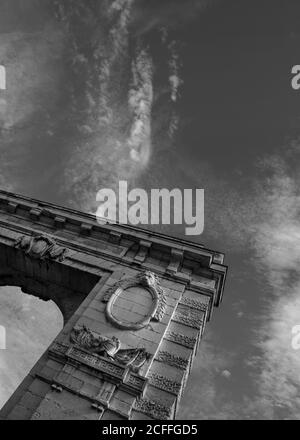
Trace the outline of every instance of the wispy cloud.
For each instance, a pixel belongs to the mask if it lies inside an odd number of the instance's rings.
[[[180,74],[180,59],[177,47],[177,44],[175,40],[174,40],[169,43],[168,47],[170,51],[169,68],[169,80],[171,91],[171,101],[176,102],[178,98],[178,94],[180,86],[185,82],[181,79]]]
[[[205,338],[201,343],[201,348],[198,354],[188,383],[180,405],[179,418],[184,420],[215,419],[233,419],[242,418],[243,414],[233,396],[233,390],[234,386],[231,382],[232,374],[230,370],[236,363],[236,354],[227,351],[219,345],[209,330],[207,330]],[[232,395],[232,400],[228,397]],[[197,392],[193,391],[197,388]]]
[[[64,11],[62,16],[67,17],[67,27],[72,30],[71,36],[73,43],[72,58],[76,60],[75,69],[72,64],[70,76],[72,92],[72,122],[78,129],[76,140],[70,147],[70,156],[67,160],[67,166],[64,185],[71,203],[84,210],[96,211],[96,193],[103,187],[116,188],[120,180],[132,180],[147,165],[151,152],[151,115],[153,96],[152,73],[153,69],[151,57],[147,49],[139,39],[133,43],[130,41],[129,30],[134,4],[134,0],[125,0],[112,2],[103,2],[101,11],[96,17],[103,25],[105,32],[90,19],[84,42],[76,26],[73,30],[74,16]],[[80,24],[84,30],[87,23],[83,19]],[[78,83],[82,88],[78,94]],[[90,43],[86,46],[86,37]]]
[[[71,113],[72,125],[77,124],[78,130],[71,145],[64,185],[70,203],[85,210],[93,212],[97,211],[96,194],[101,187],[116,189],[119,180],[127,180],[131,185],[150,166],[154,149],[170,148],[180,124],[180,116],[177,106],[182,84],[180,51],[174,37],[167,34],[173,27],[173,21],[191,20],[213,2],[207,1],[172,2],[167,4],[160,2],[148,2],[129,0],[101,2],[101,12],[92,10],[89,15],[85,7],[81,14],[82,20],[76,18],[76,27],[73,26],[74,12],[63,10],[62,15],[72,41],[73,52],[71,56],[76,61],[72,66],[71,86],[73,103]],[[157,64],[157,52],[153,53],[152,40],[148,37],[151,30],[162,35],[160,53],[167,53],[163,68]],[[167,77],[163,75],[165,66],[168,70]],[[78,33],[78,26],[82,26],[83,31]],[[105,33],[97,23],[102,23]],[[90,40],[88,50],[86,40]],[[92,18],[96,15],[95,24]]]
[[[151,115],[153,99],[153,93],[152,74],[153,68],[151,58],[145,49],[141,49],[132,63],[132,85],[129,91],[128,103],[130,112],[133,114],[133,120],[130,131],[130,135],[127,141],[127,143],[130,149],[130,155],[133,160],[137,162],[140,162],[145,166],[148,162],[151,151]]]
[[[274,418],[291,418],[300,419],[300,400],[299,396],[300,384],[300,353],[292,348],[292,327],[300,324],[300,220],[300,189],[299,168],[297,159],[300,151],[299,145],[295,144],[292,151],[287,147],[287,155],[275,156],[263,162],[262,168],[269,177],[265,181],[264,189],[260,187],[260,206],[262,210],[261,222],[256,226],[256,233],[253,237],[253,243],[256,254],[256,262],[257,271],[264,274],[266,286],[265,308],[261,319],[262,325],[257,335],[256,345],[261,351],[262,357],[254,360],[261,373],[256,377],[261,394],[267,402]]]
[[[231,363],[222,355],[216,355],[215,362],[223,364],[223,368],[231,373],[230,379],[234,385],[235,375],[234,370],[237,364],[247,372],[248,391],[230,404],[226,398],[222,403],[222,397],[225,387],[218,387],[218,374],[194,376],[193,385],[199,381],[199,387],[206,387],[209,400],[205,400],[211,411],[206,412],[201,403],[197,400],[194,411],[201,418],[206,418],[213,414],[218,418],[289,419],[300,419],[300,401],[299,397],[300,383],[300,352],[292,348],[292,328],[300,323],[300,172],[299,164],[300,142],[296,140],[283,148],[276,154],[266,156],[258,162],[256,174],[249,180],[245,189],[233,187],[229,181],[216,179],[212,170],[203,164],[201,170],[192,164],[183,163],[183,167],[187,167],[190,176],[197,182],[201,180],[205,182],[206,193],[213,196],[207,198],[206,222],[207,222],[206,236],[223,243],[223,248],[232,256],[237,255],[247,263],[247,270],[245,274],[242,263],[231,267],[231,274],[234,279],[240,278],[240,290],[239,299],[243,301],[244,312],[238,318],[240,322],[246,318],[248,330],[244,357]],[[207,350],[206,356],[211,357],[215,351],[214,344],[203,344],[202,349]],[[248,280],[254,291],[247,285],[246,292],[251,291],[251,296],[245,297],[242,292],[245,284]],[[242,382],[237,382],[235,386],[242,390]],[[234,294],[229,289],[228,296]],[[201,368],[202,360],[197,368]],[[232,324],[238,326],[238,322]]]
[[[145,34],[153,30],[165,27],[172,28],[183,26],[187,22],[196,19],[204,10],[221,0],[188,0],[184,1],[178,0],[154,0],[150,2],[146,0],[138,1],[134,12],[133,20],[136,30],[140,34]]]
[[[0,56],[1,62],[6,68],[7,79],[6,90],[0,92],[0,149],[1,161],[0,165],[1,185],[3,187],[22,191],[31,184],[24,176],[29,166],[32,174],[32,159],[31,152],[37,143],[39,152],[45,148],[45,138],[49,137],[47,133],[52,127],[57,104],[60,98],[59,93],[59,86],[62,69],[58,60],[62,53],[62,34],[53,24],[48,23],[42,28],[33,27],[30,33],[16,30],[1,34],[0,49]],[[11,5],[6,8],[11,10]]]

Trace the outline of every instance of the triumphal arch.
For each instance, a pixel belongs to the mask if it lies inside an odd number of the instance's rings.
[[[103,420],[147,419],[169,420],[174,418],[207,322],[212,316],[213,308],[221,303],[227,269],[223,263],[224,255],[196,244],[126,225],[97,223],[94,216],[0,190],[0,286],[20,286],[23,292],[57,303],[64,317],[64,328],[43,355],[0,412],[0,419],[56,420],[60,419]]]

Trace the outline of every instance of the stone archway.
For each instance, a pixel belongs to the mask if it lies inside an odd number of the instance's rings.
[[[22,291],[46,300],[53,300],[61,310],[65,323],[63,329],[0,412],[0,419],[91,419],[95,420],[140,419],[175,419],[178,405],[207,322],[211,318],[214,306],[218,306],[222,299],[227,268],[223,263],[224,255],[196,244],[126,225],[99,224],[94,216],[6,192],[0,190],[0,286],[7,285],[19,286]]]
[[[30,236],[20,235],[14,242],[12,247],[4,244],[0,244],[0,286],[13,286],[20,287],[22,291],[46,301],[50,300],[54,301],[61,311],[66,323],[75,312],[84,299],[99,280],[98,276],[73,268],[63,264],[63,259],[61,255],[52,258],[43,253],[43,247],[40,253],[33,254],[23,249],[20,245],[20,239],[34,241],[37,236],[41,243],[43,238],[48,239],[48,235],[36,235],[34,234]],[[58,250],[64,252],[65,248],[57,246]]]

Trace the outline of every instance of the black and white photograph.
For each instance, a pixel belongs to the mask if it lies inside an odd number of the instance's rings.
[[[117,435],[138,437],[139,426],[148,426],[144,433],[168,437],[172,434],[200,436],[200,421],[283,421],[300,420],[300,0],[0,0],[0,421],[96,421],[101,438]]]

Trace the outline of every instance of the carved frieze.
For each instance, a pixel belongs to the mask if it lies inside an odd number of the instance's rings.
[[[134,349],[121,349],[115,354],[114,359],[118,362],[124,365],[129,366],[132,371],[138,372],[140,369],[148,359],[150,359],[151,355],[143,348],[138,348]]]
[[[177,395],[180,393],[181,389],[181,384],[164,376],[160,375],[156,373],[150,373],[148,377],[149,381],[150,384],[160,389],[171,393]]]
[[[119,339],[113,336],[112,339],[100,336],[96,336],[90,329],[83,325],[82,327],[76,328],[76,327],[71,331],[70,340],[75,344],[95,354],[109,358],[126,367],[128,367],[133,371],[137,372],[151,356],[144,348],[128,349],[121,349],[121,343]]]
[[[112,389],[107,389],[107,386],[117,385],[120,389],[134,396],[142,396],[146,386],[148,379],[140,375],[127,366],[119,364],[113,359],[99,356],[99,355],[91,353],[77,346],[70,346],[67,351],[61,351],[57,345],[53,345],[49,351],[49,356],[62,363],[65,365],[80,365],[88,367],[91,371],[92,376],[98,375],[100,380],[104,380],[104,384],[96,400],[102,404],[108,400],[108,397],[103,395],[111,395]],[[72,386],[70,384],[66,383],[64,377],[60,378],[60,372],[53,382],[57,386],[66,389],[72,390]],[[74,392],[79,393],[78,390],[73,389]]]
[[[207,311],[208,307],[208,305],[207,304],[197,300],[186,297],[182,297],[180,301],[180,304],[196,309],[201,311],[205,313]]]
[[[195,337],[190,337],[186,335],[179,333],[171,331],[170,331],[166,334],[165,338],[170,341],[178,344],[188,348],[193,349],[195,345],[197,342],[197,338]]]
[[[63,261],[67,253],[67,249],[60,246],[56,244],[55,240],[46,235],[27,236],[23,235],[18,238],[15,242],[15,247],[24,251],[28,255],[33,258],[40,259],[44,259],[46,258],[59,261]]]
[[[67,355],[66,353],[67,358],[76,360],[86,365],[103,372],[110,376],[120,380],[123,380],[126,374],[126,368],[118,365],[114,362],[108,359],[95,355],[86,352],[74,346],[68,350]]]
[[[54,342],[50,349],[52,352],[54,354],[58,356],[65,355],[69,348],[70,347],[66,344],[62,344],[57,342]]]
[[[162,404],[162,403],[143,398],[144,399],[138,399],[135,403],[134,409],[139,412],[143,413],[155,419],[162,420],[166,420],[170,419],[171,415],[171,409]]]
[[[182,311],[176,311],[172,319],[175,322],[200,330],[203,324],[203,320],[199,313],[192,312],[186,311],[180,310]]]
[[[153,273],[149,271],[145,271],[135,277],[119,281],[106,292],[102,301],[107,303],[106,311],[106,315],[109,321],[115,326],[122,329],[131,330],[138,330],[147,326],[151,320],[155,321],[159,321],[163,318],[166,308],[166,300],[164,291],[160,284],[158,277]],[[113,308],[118,297],[124,292],[131,287],[136,287],[140,286],[146,289],[152,295],[152,305],[146,317],[141,322],[128,323],[116,318],[113,314]]]
[[[123,390],[135,396],[138,395],[142,395],[148,381],[145,377],[143,377],[136,373],[130,372],[129,373],[126,377],[126,379],[123,384],[122,387]]]
[[[165,363],[171,366],[182,370],[186,370],[188,368],[189,362],[188,360],[183,358],[179,356],[174,355],[166,351],[160,351],[155,359],[159,362]]]

